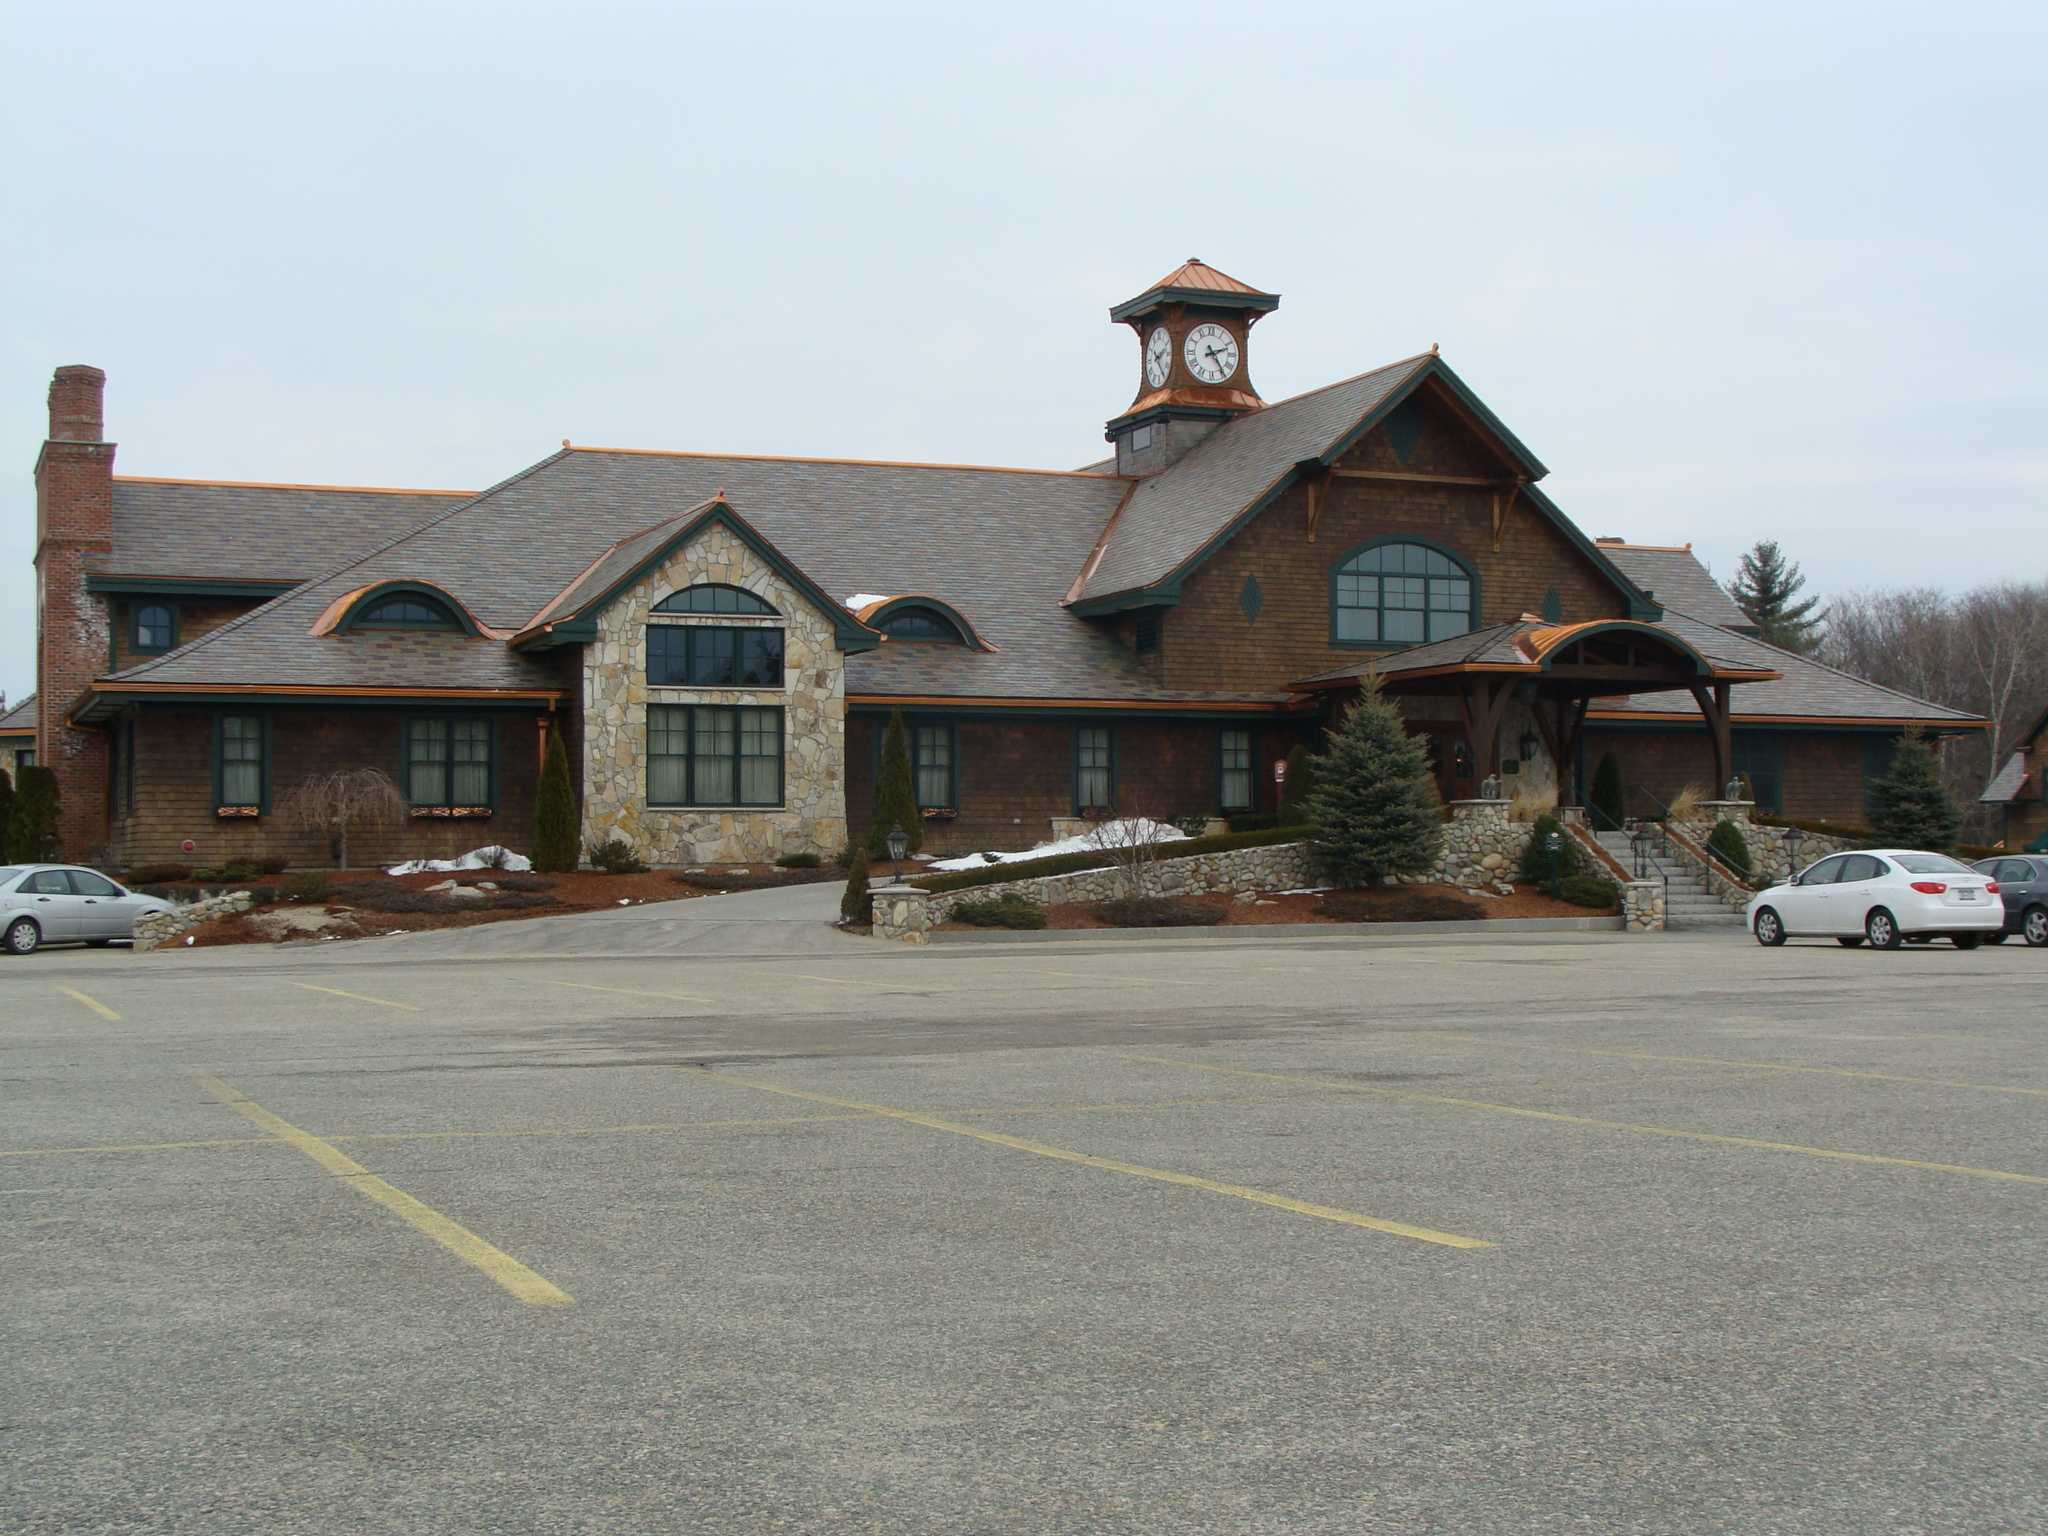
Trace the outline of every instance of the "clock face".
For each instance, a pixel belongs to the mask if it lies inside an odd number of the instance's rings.
[[[1171,339],[1164,327],[1156,327],[1148,337],[1145,350],[1145,376],[1149,385],[1155,389],[1164,386],[1170,370],[1172,349]]]
[[[1239,363],[1239,350],[1237,342],[1225,328],[1213,323],[1203,323],[1189,332],[1183,346],[1183,358],[1189,372],[1204,383],[1219,384],[1230,378],[1237,370]]]

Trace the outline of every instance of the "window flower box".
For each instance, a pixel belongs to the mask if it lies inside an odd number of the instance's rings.
[[[216,817],[222,819],[236,819],[240,818],[255,819],[261,815],[261,807],[257,805],[223,805],[216,808]]]
[[[949,822],[955,819],[959,813],[955,807],[928,807],[921,810],[922,817],[927,821],[936,821]]]
[[[486,806],[416,806],[409,809],[409,816],[413,819],[489,819],[493,814],[493,808]]]

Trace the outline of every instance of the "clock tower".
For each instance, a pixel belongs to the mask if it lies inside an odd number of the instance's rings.
[[[1139,342],[1139,385],[1133,403],[1107,424],[1105,438],[1115,445],[1118,473],[1145,475],[1165,469],[1225,420],[1263,406],[1250,380],[1247,359],[1250,330],[1256,321],[1279,306],[1279,295],[1258,290],[1192,258],[1136,296],[1110,309],[1111,321],[1131,326]]]

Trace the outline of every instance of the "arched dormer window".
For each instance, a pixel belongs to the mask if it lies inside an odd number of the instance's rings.
[[[660,614],[707,614],[771,617],[779,616],[777,610],[755,594],[731,585],[706,583],[693,586],[674,593],[654,605],[652,612]]]
[[[942,600],[924,594],[872,599],[856,610],[863,623],[893,641],[933,641],[960,645],[974,650],[987,651],[994,649],[981,637],[964,614]]]
[[[385,597],[367,606],[354,616],[349,628],[356,629],[368,628],[459,631],[463,626],[450,609],[436,600],[420,595],[405,594]]]
[[[449,594],[433,584],[416,581],[391,581],[355,591],[335,601],[315,628],[314,634],[371,630],[417,632],[445,632],[473,636],[481,634],[475,619]]]
[[[1332,644],[1339,647],[1398,647],[1454,637],[1477,628],[1480,592],[1478,576],[1464,560],[1446,547],[1426,541],[1400,538],[1375,540],[1348,553],[1332,570]]]
[[[883,633],[895,639],[936,640],[965,644],[966,639],[955,625],[936,610],[930,607],[906,605],[893,611],[875,626]]]

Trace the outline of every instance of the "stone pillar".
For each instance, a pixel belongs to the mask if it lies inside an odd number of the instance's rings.
[[[1747,831],[1751,823],[1754,802],[1738,800],[1707,800],[1699,803],[1701,817],[1709,826],[1721,819],[1730,820]]]
[[[1666,923],[1666,895],[1664,881],[1630,881],[1622,886],[1622,911],[1626,932],[1633,933],[1665,931]]]
[[[889,885],[873,891],[873,937],[915,944],[928,943],[929,926],[929,893],[918,886]]]
[[[1451,821],[1446,830],[1441,876],[1447,882],[1468,888],[1481,888],[1510,881],[1530,829],[1508,821],[1509,801],[1502,799],[1475,799],[1450,802]]]

